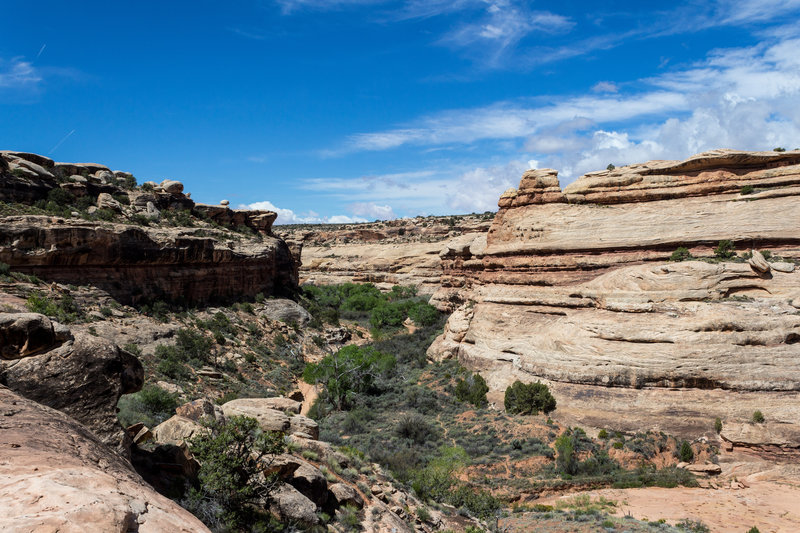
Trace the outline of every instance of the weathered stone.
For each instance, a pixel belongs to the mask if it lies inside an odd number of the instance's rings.
[[[229,418],[235,416],[244,416],[255,418],[263,431],[287,431],[290,427],[290,421],[288,416],[282,412],[272,408],[269,403],[263,401],[269,399],[250,398],[245,399],[236,399],[228,402],[222,405],[222,409],[225,416]]]
[[[127,462],[109,449],[91,431],[62,413],[27,400],[0,386],[0,409],[3,413],[3,428],[0,432],[0,447],[3,451],[0,469],[3,488],[0,492],[0,531],[55,531],[70,533],[117,531],[162,532],[170,531],[191,533],[209,531],[198,519],[172,501],[156,492],[136,474]]]
[[[311,315],[304,308],[294,301],[286,299],[271,299],[264,302],[258,314],[272,320],[287,322],[293,322],[301,326],[306,326],[311,319]]]
[[[198,399],[180,406],[176,410],[176,415],[197,422],[210,419],[215,419],[215,405],[206,399]]]
[[[207,428],[192,420],[181,416],[175,415],[155,427],[152,431],[155,441],[161,444],[169,444],[179,446],[193,437],[209,432]]]
[[[125,456],[129,455],[131,438],[117,420],[117,404],[120,396],[140,390],[143,384],[143,367],[136,357],[106,340],[89,335],[76,335],[75,340],[48,351],[9,362],[0,360],[0,382],[25,397],[61,411],[89,427],[98,437]]]
[[[305,461],[300,461],[302,462],[287,481],[290,484],[305,496],[319,506],[323,505],[327,502],[328,494],[328,489],[327,480],[320,470]]]
[[[288,415],[299,414],[302,406],[301,402],[280,396],[278,397],[265,398],[261,399],[263,405],[274,409],[282,411]]]
[[[312,525],[317,524],[319,520],[316,514],[317,506],[309,499],[289,484],[283,484],[272,495],[272,500],[271,511],[278,515],[282,519],[288,521],[297,522],[304,525]]]
[[[100,209],[107,209],[119,212],[122,210],[121,204],[116,200],[108,193],[99,193],[97,200],[97,207]]]
[[[787,273],[792,273],[795,269],[795,264],[787,262],[775,262],[771,264],[772,269],[778,272]]]
[[[766,273],[770,271],[770,264],[766,260],[762,254],[757,250],[751,250],[751,257],[748,261],[748,263],[752,268],[758,272],[762,273]]]
[[[160,185],[161,188],[168,193],[174,195],[178,195],[183,193],[184,186],[181,182],[173,180],[163,180]]]
[[[685,469],[696,474],[713,475],[719,475],[722,471],[720,465],[714,464],[688,464]]]
[[[6,360],[23,358],[51,348],[57,343],[56,334],[52,324],[48,317],[35,313],[0,313],[0,359]]]
[[[336,483],[329,485],[328,489],[338,508],[345,505],[351,505],[361,509],[364,504],[363,499],[357,491],[350,486],[344,483]]]
[[[310,418],[300,415],[295,415],[290,418],[290,433],[307,435],[314,439],[319,439],[319,426],[317,422]]]

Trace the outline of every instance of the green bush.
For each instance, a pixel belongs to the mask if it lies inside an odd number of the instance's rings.
[[[529,384],[525,384],[518,380],[506,389],[504,401],[505,410],[510,413],[527,415],[538,414],[540,410],[546,414],[552,412],[556,407],[556,401],[545,384],[538,382]]]
[[[751,185],[746,185],[741,188],[740,193],[742,195],[749,195],[754,193],[754,187]]]
[[[0,262],[0,276],[9,276],[11,271],[10,267],[11,266],[5,263],[1,262]]]
[[[429,326],[436,323],[440,314],[436,308],[428,303],[420,302],[409,308],[408,315],[414,322],[417,326]]]
[[[118,418],[124,427],[140,422],[151,428],[172,416],[178,405],[177,395],[170,393],[155,385],[147,385],[140,391],[133,394],[123,395],[118,402]]]
[[[722,259],[730,259],[736,256],[735,249],[733,243],[729,240],[720,240],[717,246],[714,250],[715,257]]]
[[[756,526],[752,526],[747,532],[748,533],[760,533],[760,531]]]
[[[599,433],[598,434],[598,438],[602,439],[604,440],[609,438],[609,434],[608,433],[605,429],[601,429]]]
[[[721,419],[717,417],[714,422],[714,428],[716,433],[718,434],[722,431],[723,425]]]
[[[326,392],[334,407],[339,410],[347,408],[354,393],[364,392],[371,388],[379,376],[395,366],[396,360],[392,355],[384,354],[369,346],[360,347],[355,345],[348,345],[334,354],[330,354],[317,363],[308,364],[303,372],[303,380],[311,384],[321,383],[325,385]]]
[[[31,312],[43,314],[49,317],[54,318],[59,322],[67,324],[78,321],[82,318],[82,312],[70,294],[63,294],[60,299],[55,300],[38,291],[31,294],[26,301],[26,306]]]
[[[766,420],[763,414],[760,410],[757,410],[753,412],[752,417],[752,421],[755,423],[762,423]]]
[[[679,247],[672,253],[670,257],[670,261],[675,262],[679,262],[689,260],[693,258],[693,257],[688,249],[684,247]]]
[[[485,380],[479,373],[468,373],[466,379],[459,379],[456,384],[454,392],[457,399],[462,402],[467,402],[477,407],[484,407],[488,405],[486,394],[489,390]]]
[[[256,530],[255,523],[267,519],[266,515],[256,510],[270,500],[271,495],[281,482],[277,472],[270,473],[270,467],[276,455],[286,451],[282,432],[261,432],[255,419],[235,415],[225,423],[211,422],[208,427],[209,432],[190,439],[189,444],[192,453],[201,465],[198,475],[199,486],[192,489],[182,504],[206,522],[214,524],[220,523],[233,530]],[[209,506],[210,501],[216,505]]]
[[[689,463],[694,459],[694,453],[692,448],[688,441],[683,440],[681,444],[679,451],[679,456],[680,460],[684,462]]]
[[[71,205],[75,200],[75,196],[64,189],[57,187],[48,191],[47,198],[48,202],[53,202],[59,206],[62,207]]]
[[[578,463],[575,452],[575,440],[572,434],[566,432],[557,438],[554,444],[556,451],[556,467],[559,472],[563,474],[573,475],[577,473],[577,469]]]

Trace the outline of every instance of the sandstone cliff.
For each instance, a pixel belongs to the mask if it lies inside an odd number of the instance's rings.
[[[289,242],[298,243],[297,249],[302,248],[301,282],[316,284],[333,284],[350,282],[373,283],[384,291],[395,285],[415,285],[421,294],[433,294],[440,286],[442,269],[440,253],[444,245],[453,238],[464,235],[478,237],[488,230],[492,216],[490,213],[481,215],[467,215],[447,217],[420,217],[362,224],[302,226],[281,226],[277,231]]]
[[[434,298],[443,309],[458,308],[449,320],[445,333],[429,351],[436,357],[456,356],[471,366],[485,371],[498,395],[513,379],[549,379],[559,393],[559,413],[583,423],[705,432],[714,416],[745,419],[762,404],[773,412],[773,421],[796,425],[800,384],[800,347],[800,273],[794,268],[800,257],[800,152],[758,153],[721,150],[700,154],[682,162],[659,161],[588,174],[561,190],[555,170],[528,171],[517,188],[501,195],[498,212],[484,243],[479,240],[455,242],[443,253],[443,288]],[[747,250],[770,250],[771,260],[715,257],[715,247],[729,239],[742,257]],[[669,260],[678,247],[686,248],[695,260],[676,262]]]
[[[274,212],[232,210],[227,205],[196,204],[183,190],[183,184],[177,181],[147,182],[138,187],[131,173],[109,171],[104,165],[59,163],[39,155],[16,152],[0,152],[0,262],[9,264],[15,271],[62,283],[93,284],[107,291],[120,301],[130,303],[160,299],[193,303],[249,298],[257,294],[291,294],[297,287],[297,265],[286,243],[272,234],[272,224],[277,216]]]

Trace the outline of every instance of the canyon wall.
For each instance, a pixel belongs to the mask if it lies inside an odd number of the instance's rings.
[[[781,425],[800,447],[800,363],[800,273],[795,267],[800,259],[800,152],[741,152],[722,150],[700,154],[682,162],[657,161],[588,174],[561,190],[555,170],[528,170],[517,189],[504,192],[485,243],[477,239],[451,243],[443,256],[443,286],[433,298],[442,309],[454,311],[443,334],[428,351],[434,357],[455,357],[488,377],[497,401],[502,401],[502,390],[516,379],[549,381],[558,396],[559,416],[584,424],[621,429],[662,429],[685,434],[708,431],[715,416],[731,421],[747,420],[755,409],[771,413],[770,423]],[[713,252],[725,240],[731,241],[740,257],[722,260]],[[669,260],[679,247],[691,254],[681,262]],[[771,252],[768,262],[757,253],[748,260],[750,249]]]
[[[362,224],[330,225],[279,226],[276,230],[284,239],[302,249],[300,273],[301,283],[321,284],[358,283],[372,283],[384,290],[390,290],[393,285],[417,286],[420,294],[432,294],[440,288],[442,269],[440,253],[445,245],[452,239],[466,235],[477,238],[488,230],[492,217],[492,213],[443,217],[420,217]]]
[[[92,284],[106,290],[121,302],[130,303],[164,300],[193,304],[249,298],[259,293],[281,295],[293,294],[298,284],[298,265],[286,243],[272,234],[272,224],[277,216],[275,212],[232,210],[224,200],[221,205],[196,204],[178,181],[146,182],[139,187],[131,174],[91,163],[57,163],[45,157],[27,153],[0,151],[0,231],[0,262],[9,264],[14,271],[37,276],[47,281],[76,284]]]

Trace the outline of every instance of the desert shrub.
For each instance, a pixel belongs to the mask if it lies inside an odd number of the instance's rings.
[[[484,378],[477,373],[469,373],[465,379],[459,379],[456,384],[454,392],[457,399],[463,402],[468,402],[477,407],[485,407],[488,403],[486,396],[489,389]]]
[[[679,457],[681,461],[689,463],[694,459],[694,454],[693,450],[691,446],[688,441],[683,440],[680,446],[679,453]]]
[[[735,249],[733,243],[729,240],[720,240],[717,246],[714,250],[715,257],[722,259],[730,259],[736,256]]]
[[[556,401],[545,384],[538,382],[529,384],[525,384],[518,380],[505,390],[504,407],[510,413],[527,415],[536,414],[541,410],[546,414],[556,409]]]
[[[313,384],[320,383],[324,384],[328,397],[335,408],[341,410],[348,407],[353,394],[369,390],[381,374],[394,367],[396,363],[395,359],[392,355],[384,354],[369,346],[361,347],[349,344],[334,354],[330,354],[317,363],[308,364],[303,372],[303,379],[308,383]]]
[[[752,526],[747,532],[748,533],[760,533],[760,531],[756,526]]]
[[[757,410],[753,412],[752,417],[752,422],[757,423],[762,423],[766,420],[763,414],[760,410]]]
[[[436,323],[440,314],[435,307],[427,303],[419,302],[408,309],[408,316],[419,326],[429,326]]]
[[[74,195],[62,188],[57,187],[48,191],[47,198],[48,202],[53,202],[61,207],[71,205],[75,200]]]
[[[608,433],[605,429],[601,429],[599,433],[598,434],[598,438],[602,439],[604,440],[609,438],[609,434]]]
[[[610,164],[606,167],[608,171],[611,171],[616,169],[615,165],[611,164]]]
[[[155,385],[146,385],[139,392],[122,396],[118,403],[118,418],[121,424],[126,427],[139,422],[143,423],[151,428],[169,418],[174,412],[178,405],[177,395],[170,393]]]
[[[685,261],[691,259],[693,257],[688,249],[684,247],[679,247],[672,253],[670,257],[670,261],[677,262]]]
[[[751,185],[744,185],[740,190],[740,194],[743,195],[749,195],[754,193],[754,187]]]
[[[430,440],[436,440],[438,437],[435,427],[428,422],[424,417],[417,414],[410,414],[402,416],[395,429],[396,434],[402,438],[408,439],[418,446]]]
[[[710,529],[703,523],[699,520],[694,520],[686,518],[687,519],[683,519],[676,524],[677,529],[691,533],[709,533]]]
[[[577,465],[578,463],[575,452],[575,444],[573,435],[568,433],[564,433],[556,439],[554,444],[556,451],[556,469],[563,474],[573,475],[577,473]]]
[[[403,302],[389,302],[381,301],[371,310],[369,321],[371,326],[378,330],[397,328],[401,327],[407,315],[406,306]]]
[[[721,419],[718,417],[714,420],[714,424],[715,432],[719,434],[722,430],[723,426]]]
[[[40,292],[36,291],[29,296],[26,302],[26,306],[31,312],[43,314],[65,324],[75,322],[82,318],[82,312],[70,294],[64,294],[59,299],[55,300]]]
[[[182,504],[208,523],[222,523],[230,530],[256,530],[255,524],[269,519],[256,510],[270,500],[271,495],[281,482],[277,473],[268,473],[275,456],[285,450],[283,434],[279,432],[262,432],[255,419],[235,415],[225,423],[211,422],[208,427],[209,433],[194,437],[189,441],[191,452],[201,465],[198,475],[199,486],[192,488]]]
[[[777,147],[772,150],[775,152],[785,152],[786,150],[786,148],[782,147]]]
[[[11,271],[10,265],[6,264],[7,263],[0,262],[0,276],[9,276]]]

